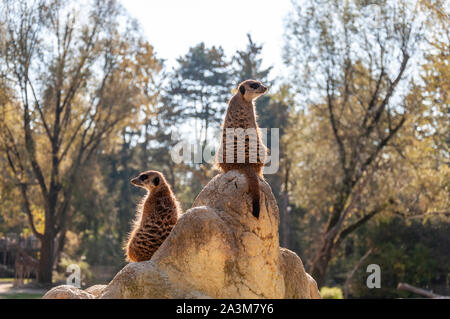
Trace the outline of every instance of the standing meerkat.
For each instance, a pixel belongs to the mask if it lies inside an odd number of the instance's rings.
[[[169,185],[161,172],[155,171],[146,171],[130,181],[134,185],[146,189],[147,193],[137,210],[137,215],[133,227],[126,245],[126,255],[128,261],[137,262],[149,260],[155,252],[168,236],[176,223],[181,212],[179,205]]]
[[[237,92],[229,101],[227,110],[223,126],[222,143],[218,152],[217,162],[217,166],[225,173],[231,170],[237,170],[245,175],[247,179],[250,195],[252,199],[252,214],[259,219],[260,207],[260,189],[258,175],[262,176],[262,170],[265,162],[266,148],[262,142],[260,137],[259,128],[256,121],[256,114],[254,102],[257,98],[267,92],[267,88],[261,82],[253,80],[246,80],[239,84]],[[248,130],[244,134],[252,131],[255,135],[245,134],[245,154],[238,150],[239,146],[238,139],[243,137],[236,131],[227,138],[227,128]],[[233,149],[233,154],[227,154],[227,150]]]

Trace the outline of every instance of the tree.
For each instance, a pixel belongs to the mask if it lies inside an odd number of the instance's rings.
[[[214,136],[213,132],[219,128],[226,106],[226,102],[230,94],[230,74],[229,63],[221,47],[215,47],[207,48],[203,42],[189,49],[188,54],[177,59],[178,65],[169,76],[167,86],[161,98],[162,104],[160,117],[166,127],[161,132],[160,138],[166,139],[165,146],[178,142],[173,140],[168,144],[167,138],[172,132],[189,136],[188,141],[197,145],[197,152],[203,151]],[[180,163],[171,167],[170,176],[177,176],[180,185],[172,185],[178,190],[186,194],[180,194],[184,198],[193,198],[207,181],[212,172],[211,165],[205,163],[202,156],[202,163]],[[178,187],[184,184],[183,191]],[[168,152],[163,150],[166,155]]]
[[[137,115],[141,105],[146,104],[149,79],[142,75],[159,69],[156,59],[147,59],[143,65],[141,57],[151,55],[150,47],[140,40],[136,24],[123,11],[122,7],[115,1],[100,0],[92,1],[79,12],[67,1],[8,1],[2,2],[0,20],[6,35],[0,54],[2,79],[13,89],[13,102],[1,105],[1,121],[0,140],[6,152],[8,168],[21,194],[23,206],[33,233],[41,241],[39,279],[43,283],[51,283],[53,265],[64,243],[65,235],[74,213],[71,208],[74,186],[83,181],[77,177],[102,145],[107,147],[127,123]],[[42,231],[37,230],[32,207],[39,207],[44,211],[45,225]],[[40,196],[30,196],[30,192],[36,192]]]
[[[410,94],[413,87],[408,72],[417,54],[417,49],[423,39],[425,14],[419,14],[418,7],[412,2],[384,1],[367,2],[363,1],[305,1],[294,4],[294,12],[288,20],[285,54],[285,62],[292,67],[295,73],[293,80],[303,102],[307,105],[297,144],[291,156],[297,156],[297,176],[296,194],[301,194],[298,202],[317,214],[318,221],[325,224],[319,244],[315,246],[314,256],[309,268],[319,285],[323,284],[329,262],[347,236],[381,212],[391,209],[396,200],[386,192],[377,190],[375,186],[383,187],[384,174],[389,174],[390,159],[387,152],[388,147],[399,134],[418,104]]]
[[[177,59],[178,66],[174,71],[170,81],[169,88],[163,98],[165,103],[174,106],[172,110],[174,115],[179,115],[180,119],[194,120],[199,133],[195,140],[205,146],[211,128],[217,127],[222,120],[221,116],[224,112],[227,100],[230,94],[230,86],[229,63],[226,59],[222,47],[215,47],[207,48],[203,42],[190,48],[188,53],[184,56]]]
[[[423,84],[421,88],[421,93],[424,103],[428,104],[430,111],[422,116],[422,120],[426,121],[427,125],[423,125],[421,134],[425,137],[432,137],[434,146],[441,151],[441,156],[448,158],[450,141],[448,132],[450,107],[450,99],[449,95],[450,87],[450,66],[448,62],[449,58],[450,44],[450,34],[449,27],[450,23],[449,12],[444,11],[443,4],[439,1],[420,1],[423,9],[430,14],[429,25],[434,31],[432,35],[427,40],[430,47],[425,55],[426,61],[422,75]]]
[[[268,85],[268,76],[273,67],[269,67],[265,69],[262,69],[262,58],[260,57],[262,53],[263,46],[255,43],[252,39],[250,34],[247,34],[248,42],[247,46],[245,50],[237,50],[235,54],[232,59],[234,72],[234,76],[236,79],[236,84],[249,79],[253,79],[258,80]]]

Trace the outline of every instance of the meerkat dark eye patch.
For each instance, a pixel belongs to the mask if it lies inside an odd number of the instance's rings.
[[[155,177],[153,180],[153,184],[156,186],[158,186],[160,182],[160,178],[159,177]]]
[[[148,179],[148,176],[146,175],[142,175],[138,178],[142,181],[144,181]]]
[[[250,87],[253,89],[257,89],[259,86],[259,84],[257,83],[254,83],[250,84]]]
[[[245,94],[245,89],[244,85],[241,85],[239,88],[240,93],[243,95]]]

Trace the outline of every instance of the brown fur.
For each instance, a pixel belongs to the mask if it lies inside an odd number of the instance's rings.
[[[176,223],[181,212],[177,201],[162,173],[155,171],[148,171],[142,173],[131,181],[134,186],[145,188],[148,192],[146,196],[138,207],[137,214],[133,229],[126,244],[126,255],[128,261],[137,262],[149,260],[168,236]],[[144,175],[148,177],[145,180],[141,180]],[[158,181],[157,185],[154,184],[157,179]]]
[[[252,199],[253,215],[258,218],[260,209],[260,189],[258,175],[262,176],[262,172],[265,161],[266,148],[262,142],[260,136],[259,128],[256,121],[256,114],[254,102],[259,96],[267,92],[267,88],[258,81],[252,80],[247,80],[239,84],[237,92],[230,100],[223,125],[222,143],[218,153],[217,161],[217,165],[223,172],[227,172],[231,170],[237,170],[245,175],[247,179],[250,195]],[[245,136],[245,156],[244,163],[237,163],[237,135],[234,136],[234,141],[232,146],[234,150],[234,159],[233,163],[226,163],[226,128],[239,128],[246,129],[253,128],[256,130],[257,154],[255,163],[250,163],[250,155],[249,136]],[[260,156],[260,148],[264,149],[264,156]],[[251,85],[258,84],[258,88],[252,88]]]

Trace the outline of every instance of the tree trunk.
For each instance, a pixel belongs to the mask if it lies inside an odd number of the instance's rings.
[[[63,251],[66,239],[67,228],[65,227],[60,231],[58,236],[56,236],[56,245],[54,249],[53,267],[57,267],[57,266],[59,263],[61,255],[62,250]]]
[[[289,200],[289,178],[290,170],[289,163],[286,164],[283,185],[283,189],[281,197],[281,214],[282,230],[281,245],[284,247],[289,248],[290,231]],[[281,191],[281,184],[279,188]]]
[[[331,260],[333,248],[334,246],[332,240],[325,239],[325,241],[322,246],[317,252],[311,267],[309,271],[314,279],[315,279],[319,288],[323,286],[329,262]]]
[[[282,210],[281,208],[282,216],[282,220],[281,218],[282,224],[282,231],[281,242],[281,246],[288,248],[289,246],[289,224],[288,199],[288,195],[286,191],[283,192],[282,205]]]
[[[41,241],[40,255],[39,262],[39,283],[47,284],[51,284],[52,282],[53,259],[54,255],[54,240],[53,235],[46,232],[43,237]]]

